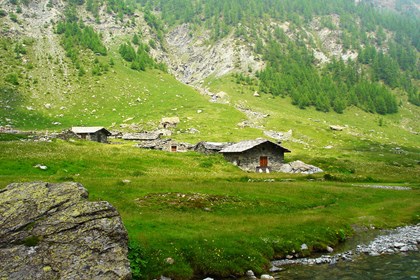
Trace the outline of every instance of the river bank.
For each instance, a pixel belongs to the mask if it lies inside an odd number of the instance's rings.
[[[358,279],[363,276],[366,280],[375,278],[377,274],[382,275],[386,274],[391,277],[386,279],[418,279],[416,275],[420,272],[420,257],[419,253],[420,245],[420,224],[387,230],[382,230],[374,232],[368,231],[358,235],[356,239],[343,248],[353,247],[353,249],[345,249],[342,252],[326,254],[318,257],[308,258],[289,258],[271,261],[271,265],[270,274],[263,274],[258,277],[251,270],[246,272],[246,276],[238,279],[245,280],[270,279],[324,279],[332,273],[336,276],[335,280],[346,276],[346,279]],[[203,277],[204,280],[214,280],[218,278]],[[363,240],[363,243],[354,243],[358,241]],[[303,249],[307,244],[302,244]],[[167,280],[170,278],[160,278]]]
[[[332,253],[315,258],[306,258],[286,259],[276,260],[271,262],[272,266],[271,271],[273,272],[280,271],[282,266],[296,264],[306,265],[323,264],[334,264],[340,261],[352,261],[361,255],[378,256],[384,254],[390,254],[413,251],[418,251],[420,246],[420,224],[402,227],[387,231],[382,235],[377,236],[374,240],[367,244],[358,244],[355,249],[346,251],[341,253],[332,254]],[[301,245],[304,247],[305,243]]]

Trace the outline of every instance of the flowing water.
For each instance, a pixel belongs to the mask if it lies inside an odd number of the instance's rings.
[[[382,279],[386,280],[405,279],[420,279],[420,252],[412,252],[403,254],[383,255],[374,257],[370,256],[364,256],[358,257],[354,262],[339,262],[333,265],[321,265],[307,266],[301,265],[285,266],[283,271],[275,275],[276,279],[321,279],[326,279],[330,280],[337,279],[343,280],[350,279]]]
[[[307,280],[379,280],[385,280],[420,279],[420,250],[413,252],[399,253],[387,255],[371,256],[361,254],[353,257],[353,261],[340,261],[334,264],[310,265],[288,265],[280,266],[283,270],[273,275],[275,279],[284,280],[298,279]],[[367,244],[380,235],[386,235],[392,231],[382,230],[371,230],[369,231],[358,232],[355,236],[346,240],[346,242],[335,248],[334,254],[343,252],[355,249],[358,244]],[[237,278],[243,280],[248,278]]]
[[[319,280],[324,279],[333,280],[337,279],[344,280],[365,280],[376,279],[380,280],[413,279],[420,279],[420,252],[399,253],[390,255],[370,256],[364,255],[355,256],[353,261],[341,261],[331,265],[327,264],[310,266],[306,265],[301,265],[283,266],[284,270],[275,275],[276,279],[286,280],[293,279],[310,279]],[[385,235],[391,231],[384,230],[372,230],[368,231],[360,232],[336,248],[335,252],[342,252],[355,249],[358,244],[367,244],[380,235]]]

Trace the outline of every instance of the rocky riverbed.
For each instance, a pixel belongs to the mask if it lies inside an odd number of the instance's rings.
[[[384,254],[393,254],[403,252],[418,251],[420,247],[420,224],[417,225],[402,227],[389,231],[385,234],[377,237],[368,244],[360,244],[353,250],[349,250],[342,253],[323,255],[321,257],[313,258],[307,258],[285,259],[272,261],[273,268],[270,270],[274,272],[281,270],[281,266],[293,264],[311,265],[322,264],[334,264],[340,261],[354,261],[358,256],[363,255],[376,256]],[[303,247],[306,244],[302,244]]]
[[[280,279],[292,279],[306,279],[311,276],[303,274],[297,278],[292,275],[291,278],[286,274],[289,269],[285,270],[283,266],[292,265],[311,265],[315,267],[322,267],[316,265],[328,264],[332,265],[341,262],[351,262],[359,259],[363,259],[363,256],[369,256],[373,257],[381,255],[387,255],[410,252],[418,252],[420,248],[420,224],[407,226],[385,231],[367,244],[359,244],[354,249],[345,251],[345,252],[333,254],[333,248],[328,248],[329,254],[314,258],[294,258],[294,256],[289,256],[289,258],[272,261],[272,267],[270,270],[270,274],[264,274],[257,277],[252,270],[247,271],[244,277],[239,279],[252,280],[265,279],[269,280]],[[302,244],[302,251],[308,248],[306,244]],[[162,276],[161,280],[170,280],[170,279]],[[203,280],[215,280],[212,278],[208,277]],[[358,279],[353,277],[347,279]]]

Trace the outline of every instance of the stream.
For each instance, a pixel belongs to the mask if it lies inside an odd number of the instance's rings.
[[[388,280],[403,279],[420,279],[420,252],[409,252],[389,255],[371,256],[360,256],[356,261],[343,262],[339,262],[333,265],[328,264],[318,265],[292,265],[288,266],[282,271],[273,276],[277,279],[350,279],[384,279]]]
[[[418,249],[420,241],[420,225],[397,228],[396,230],[380,231],[370,231],[360,232],[353,237],[349,239],[341,246],[336,248],[336,253],[330,257],[335,260],[329,263],[309,265],[295,264],[281,266],[282,270],[273,276],[277,279],[384,279],[388,280],[399,279],[420,279],[420,253]],[[342,261],[342,256],[347,257],[347,261]],[[388,255],[389,250],[395,251]],[[335,259],[334,256],[340,256]]]
[[[298,258],[274,260],[271,262],[272,266],[269,273],[255,277],[253,271],[248,271],[246,276],[234,279],[246,280],[257,279],[278,279],[283,280],[298,279],[333,280],[337,279],[344,280],[361,280],[382,279],[386,280],[407,279],[420,279],[420,224],[396,228],[391,230],[358,230],[356,234],[345,242],[335,248],[333,253],[327,254],[315,254],[311,257],[307,258]],[[208,277],[203,279],[216,279]]]

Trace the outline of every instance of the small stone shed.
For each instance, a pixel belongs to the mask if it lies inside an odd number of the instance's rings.
[[[248,171],[261,172],[268,173],[272,171],[280,171],[284,160],[284,153],[292,152],[278,144],[265,139],[257,139],[255,140],[250,140],[244,141],[228,146],[220,151],[226,159],[239,167],[243,170]]]
[[[180,121],[179,117],[164,117],[163,119],[162,117],[160,124],[159,123],[159,128],[167,129],[170,128],[175,128]]]
[[[162,133],[154,132],[141,132],[139,133],[124,133],[121,138],[125,140],[129,140],[146,141],[153,141],[157,140],[161,137]]]
[[[194,146],[194,151],[206,154],[216,154],[220,152],[220,151],[228,146],[233,144],[234,143],[226,142],[207,142],[203,141],[198,143]]]
[[[169,141],[163,148],[162,150],[170,152],[186,152],[191,150],[195,147],[194,146],[188,143],[177,142],[173,141]]]
[[[107,143],[108,141],[107,140],[108,136],[112,135],[110,131],[109,131],[103,127],[73,127],[72,126],[71,131],[76,134],[79,138],[89,140],[103,143]]]

